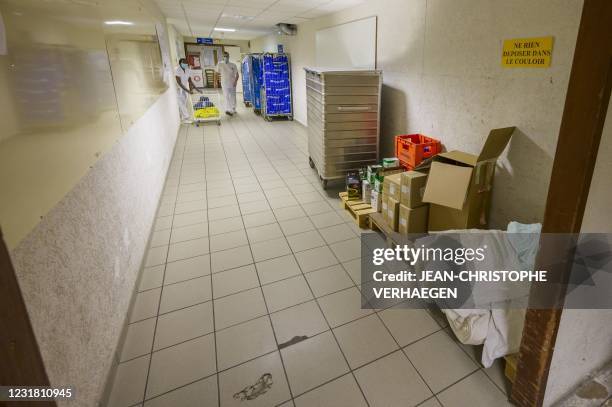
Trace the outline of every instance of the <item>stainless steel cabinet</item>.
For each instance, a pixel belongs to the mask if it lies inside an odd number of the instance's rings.
[[[309,151],[311,167],[316,168],[325,189],[328,180],[344,178],[347,171],[356,170],[367,165],[379,163],[380,105],[382,73],[376,70],[334,70],[314,68],[305,68],[307,92],[307,120],[309,135]]]

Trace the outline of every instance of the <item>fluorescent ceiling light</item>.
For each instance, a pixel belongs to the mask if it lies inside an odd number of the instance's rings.
[[[117,20],[112,20],[110,21],[105,21],[105,24],[108,25],[121,25],[130,26],[134,24],[133,22]]]
[[[234,32],[237,30],[232,28],[227,28],[215,27],[214,29],[215,31],[228,32]]]

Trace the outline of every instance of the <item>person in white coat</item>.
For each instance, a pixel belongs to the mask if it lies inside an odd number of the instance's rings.
[[[178,101],[180,114],[182,122],[190,122],[192,118],[191,115],[191,110],[189,105],[191,102],[189,96],[196,88],[192,81],[189,73],[187,60],[184,58],[180,58],[178,66],[175,71],[175,78],[178,85]],[[198,92],[202,93],[199,89]]]
[[[223,60],[218,63],[217,70],[221,77],[221,86],[223,91],[225,103],[225,113],[230,116],[236,113],[236,87],[239,76],[237,65],[229,61],[229,53],[225,52],[223,54]]]

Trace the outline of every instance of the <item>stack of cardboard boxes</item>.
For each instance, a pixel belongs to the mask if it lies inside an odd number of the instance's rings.
[[[396,231],[402,234],[415,233],[423,233],[427,231],[427,225],[429,205],[423,202],[423,196],[426,184],[427,174],[419,171],[407,171],[385,177],[383,183],[382,214],[383,218],[392,230]]]
[[[379,211],[391,229],[402,234],[458,229],[487,228],[493,182],[497,158],[501,155],[508,143],[515,128],[510,127],[491,130],[480,153],[475,155],[456,150],[439,154],[424,162],[413,170],[384,176],[382,188],[382,198]],[[372,191],[372,203],[375,196]],[[376,209],[373,202],[372,207]]]

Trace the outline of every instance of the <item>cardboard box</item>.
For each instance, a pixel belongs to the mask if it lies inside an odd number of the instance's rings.
[[[383,185],[383,191],[390,197],[400,202],[401,188],[401,172],[396,174],[389,175],[384,178]]]
[[[381,213],[385,223],[388,223],[388,196],[384,193],[382,193],[381,209]]]
[[[388,195],[387,200],[387,223],[394,231],[398,231],[399,211],[399,205],[400,205],[399,201],[395,199]]]
[[[372,207],[372,209],[376,211],[377,212],[381,212],[382,210],[382,194],[374,190],[371,191],[371,196],[370,203]]]
[[[429,206],[427,204],[412,208],[400,203],[399,210],[398,232],[405,235],[412,233],[427,233],[428,222]]]
[[[423,197],[427,180],[427,175],[425,172],[415,171],[409,171],[401,173],[400,194],[400,203],[410,208],[414,208],[423,205]]]
[[[452,151],[436,155],[430,164],[423,202],[431,203],[428,226],[429,231],[436,231],[453,229],[486,228],[488,223],[490,204],[496,161],[507,145],[515,128],[510,127],[491,130],[479,155],[475,155],[459,151]]]

